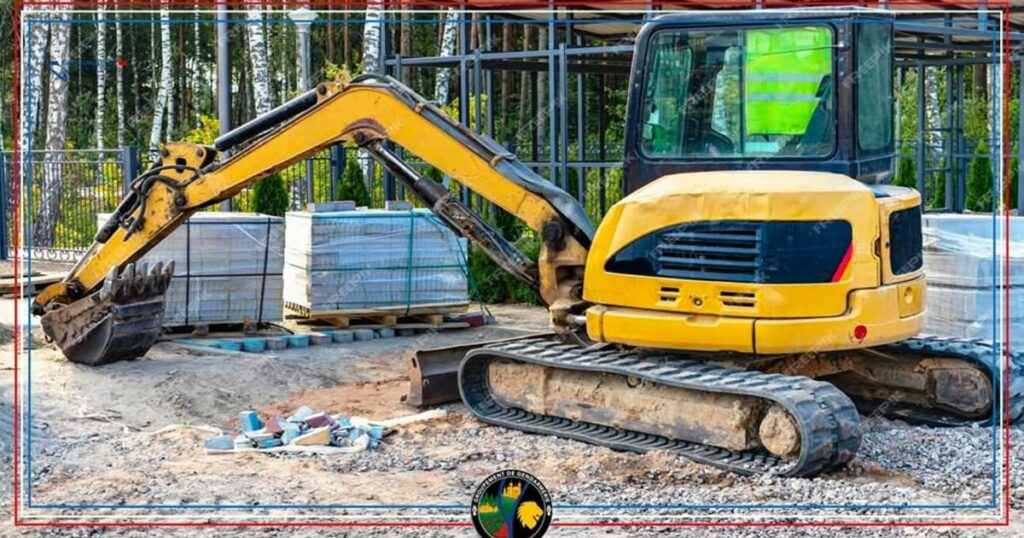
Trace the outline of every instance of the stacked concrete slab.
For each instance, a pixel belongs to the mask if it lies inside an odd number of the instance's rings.
[[[181,326],[281,321],[283,316],[282,297],[282,272],[284,260],[284,219],[253,213],[200,212],[194,215],[143,257],[140,263],[175,262],[175,273],[167,293],[167,308],[164,321],[165,326]],[[102,213],[98,218],[100,225],[110,216]]]
[[[1009,236],[1005,232],[1005,220],[994,221],[992,215],[973,215],[937,214],[924,216],[924,267],[928,283],[927,301],[928,315],[927,332],[943,336],[992,340],[995,336],[996,322],[1006,318],[1001,306],[1004,294],[1008,293],[1010,330],[1015,334],[1024,334],[1024,219],[1011,216]],[[998,336],[1002,339],[1002,326],[1000,322]],[[1008,260],[1006,238],[1010,239]],[[1009,261],[1009,271],[1004,270]]]
[[[286,215],[286,242],[284,276],[284,300],[288,311],[309,315],[373,313],[403,314],[409,312],[423,313],[431,311],[444,312],[465,307],[468,303],[466,263],[466,241],[459,238],[434,215],[424,210],[361,210],[342,211],[291,212]]]

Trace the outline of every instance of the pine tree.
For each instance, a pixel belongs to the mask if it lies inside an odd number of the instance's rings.
[[[965,206],[967,210],[982,212],[991,211],[993,202],[992,191],[993,174],[987,145],[983,140],[977,147],[974,155],[968,167],[968,173]]]
[[[346,160],[346,164],[342,180],[338,189],[338,200],[350,200],[355,202],[357,206],[369,206],[371,203],[370,195],[366,187],[362,171],[356,159],[350,157]]]
[[[253,212],[276,216],[283,216],[288,209],[289,203],[289,198],[287,190],[279,174],[274,174],[257,182],[253,188],[252,193],[252,208]]]

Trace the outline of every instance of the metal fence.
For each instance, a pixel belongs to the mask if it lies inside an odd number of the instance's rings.
[[[0,186],[3,202],[0,214],[3,242],[0,254],[6,256],[18,223],[14,221],[14,194],[18,196],[19,217],[23,224],[20,244],[31,257],[39,259],[73,260],[91,243],[97,227],[97,214],[112,211],[125,193],[124,166],[124,152],[116,150],[70,150],[52,151],[41,150],[24,153],[22,162],[18,163],[23,181],[17,190],[13,182],[15,161],[12,152],[5,152],[0,159],[4,163],[0,170]],[[51,204],[46,201],[51,191],[56,189],[57,193]]]

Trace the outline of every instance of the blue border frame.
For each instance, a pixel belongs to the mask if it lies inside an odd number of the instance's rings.
[[[291,509],[359,509],[390,510],[468,510],[470,504],[305,504],[285,505],[263,504],[128,504],[52,503],[34,504],[31,499],[32,485],[31,460],[32,398],[31,383],[32,347],[27,348],[25,439],[25,469],[23,479],[26,508],[45,509],[205,509],[264,509],[268,510]],[[992,427],[992,501],[988,504],[827,504],[815,503],[793,504],[757,504],[745,503],[713,505],[709,504],[554,504],[555,509],[565,510],[634,509],[648,510],[669,509],[705,510],[786,509],[815,510],[852,510],[875,509],[901,510],[914,509],[1000,509],[998,454],[1002,449],[997,435],[1003,409],[993,407]],[[96,24],[88,20],[31,19],[27,21],[27,34],[31,36],[32,24]],[[32,155],[26,154],[25,170],[26,197],[30,208],[32,205]],[[999,254],[997,249],[998,221],[993,212],[993,267],[998,275]],[[165,22],[160,19],[140,19],[122,20],[116,16],[105,20],[109,23],[138,24],[149,24]],[[167,22],[172,25],[180,24],[221,22],[221,19],[184,18],[171,18]],[[999,325],[994,323],[993,332],[994,351],[1001,350],[1006,344],[999,339]],[[510,19],[504,22],[531,24],[543,22],[567,23],[560,19],[539,19],[526,21]],[[365,18],[317,19],[314,24],[330,22],[365,22]],[[32,78],[28,76],[25,108],[32,111]],[[993,305],[997,321],[1002,314],[998,307],[998,286],[993,286]],[[993,386],[994,401],[1000,401],[1002,395],[998,389],[1007,381],[1000,378],[1001,382]],[[608,21],[623,22],[616,18],[587,18],[586,23]],[[26,250],[32,250],[32,235],[23,235]],[[288,19],[266,19],[267,23],[293,23]],[[28,39],[25,48],[26,57],[31,58],[32,44]],[[422,19],[414,23],[436,23],[443,19]],[[31,258],[27,257],[28,280],[31,285]],[[32,315],[27,315],[27,331],[32,332]],[[229,24],[244,23],[249,21],[228,19]],[[997,187],[998,175],[993,175],[993,191]],[[31,143],[34,137],[33,131],[25,137]],[[994,52],[998,52],[1000,42],[994,41]],[[457,19],[456,22],[466,23],[469,19]],[[648,19],[651,13],[638,18]],[[1005,96],[1000,92],[1000,102]],[[31,216],[25,220],[32,222]]]

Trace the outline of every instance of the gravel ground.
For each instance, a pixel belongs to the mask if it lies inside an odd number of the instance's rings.
[[[187,426],[209,425],[234,431],[237,412],[250,407],[265,413],[284,413],[304,402],[327,410],[382,419],[418,412],[401,401],[406,390],[403,362],[409,350],[507,336],[511,328],[544,329],[544,311],[527,307],[499,307],[494,310],[502,325],[471,330],[281,352],[274,356],[198,353],[170,344],[159,344],[145,359],[94,369],[67,363],[56,350],[37,344],[32,356],[33,394],[32,503],[161,504],[238,504],[256,507],[277,504],[466,504],[478,481],[498,468],[520,468],[535,474],[550,488],[557,505],[744,504],[986,504],[991,501],[992,435],[988,428],[931,429],[875,418],[865,420],[865,435],[858,458],[845,469],[814,479],[744,478],[664,453],[637,455],[485,425],[474,420],[460,404],[448,405],[446,417],[402,428],[378,451],[353,456],[255,455],[209,456],[200,447],[209,434]],[[818,536],[990,536],[992,529],[794,529],[568,528],[552,528],[549,536],[608,536],[626,533],[641,536]],[[747,512],[674,508],[582,511],[559,507],[561,519],[597,514],[621,523],[632,518],[733,518]],[[1024,535],[1024,448],[1024,429],[1011,428],[1013,524],[1002,535]],[[332,529],[331,536],[473,536],[471,528],[438,528],[401,532],[392,528]],[[0,463],[10,467],[12,385],[8,375],[0,383]],[[323,529],[203,529],[187,531],[189,535],[319,536]],[[337,519],[370,513],[386,517],[422,515],[412,510],[375,512],[362,507],[305,512]],[[127,529],[38,531],[45,536],[137,535]],[[807,517],[835,517],[835,511],[758,508],[760,516],[779,518],[801,512]],[[284,517],[290,513],[260,507],[232,512],[237,517]],[[0,368],[10,371],[13,351],[8,343],[0,348]],[[860,519],[893,511],[858,509],[839,514]],[[0,480],[0,495],[10,500],[10,480]],[[0,526],[0,535],[23,535],[23,530]],[[465,511],[430,512],[464,520]],[[0,516],[10,519],[10,501],[0,506]],[[104,517],[131,514],[132,510],[103,512]],[[213,512],[191,512],[198,517],[215,517]]]

